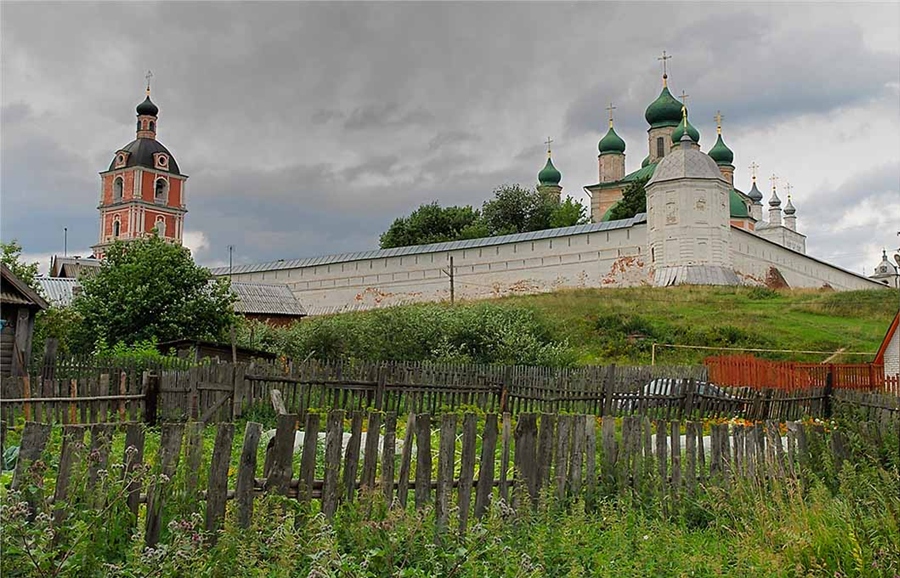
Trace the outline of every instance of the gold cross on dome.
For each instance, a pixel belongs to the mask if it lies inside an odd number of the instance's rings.
[[[613,111],[618,107],[614,107],[612,103],[609,103],[607,110],[609,114],[609,125],[611,129],[613,125]]]
[[[682,93],[679,98],[682,100],[683,107],[686,107],[686,101],[689,96],[683,90]]]
[[[720,111],[717,111],[717,112],[714,118],[717,124],[717,133],[721,135],[721,123],[723,118]]]
[[[772,188],[773,192],[776,188],[777,182],[779,179],[775,173],[773,173],[769,178]]]
[[[787,191],[789,198],[793,187],[789,182],[786,182],[784,189]]]
[[[749,167],[750,171],[751,169],[751,174],[753,182],[755,182],[757,177],[757,170],[759,166],[754,160]]]
[[[148,70],[146,76],[145,74],[146,83],[147,81],[147,86],[146,91],[148,96],[150,93],[150,80],[153,76],[152,71]]]
[[[657,58],[657,60],[662,61],[664,72],[663,70],[663,75],[664,81],[667,77],[667,60],[672,58],[672,56],[667,54],[663,49],[662,56]]]
[[[545,143],[547,145],[547,149],[548,157],[549,158],[551,151],[551,143],[553,142],[551,138],[548,136],[547,142],[546,140]]]

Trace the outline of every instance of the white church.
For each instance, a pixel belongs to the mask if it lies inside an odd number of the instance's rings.
[[[450,300],[450,263],[456,299],[477,299],[566,289],[690,284],[705,285],[749,285],[796,288],[867,289],[885,287],[883,281],[868,278],[806,255],[806,237],[797,230],[797,213],[789,195],[784,206],[773,183],[766,214],[754,171],[752,187],[745,193],[734,188],[734,154],[723,142],[719,117],[717,143],[705,153],[699,149],[699,132],[689,123],[687,107],[670,94],[664,73],[662,92],[644,113],[648,126],[648,153],[639,170],[625,175],[625,142],[614,131],[611,115],[609,130],[599,143],[599,183],[583,187],[591,199],[591,224],[503,236],[234,266],[233,281],[287,284],[310,314],[366,309],[413,302]],[[649,179],[646,183],[646,212],[627,219],[610,220],[610,213],[630,183]],[[560,174],[549,159],[539,174],[539,189],[561,195]],[[229,275],[227,267],[213,270],[216,275]]]

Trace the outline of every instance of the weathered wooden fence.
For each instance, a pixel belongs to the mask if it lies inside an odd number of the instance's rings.
[[[312,409],[371,410],[437,414],[469,408],[498,413],[561,412],[601,415],[644,415],[664,419],[694,419],[714,417],[740,417],[751,420],[795,420],[807,417],[830,417],[835,392],[866,390],[837,388],[832,385],[784,388],[724,387],[708,382],[705,367],[599,366],[564,368],[418,363],[335,363],[311,361],[286,367],[221,363],[201,365],[181,370],[103,374],[67,379],[33,377],[4,379],[0,385],[0,419],[10,424],[23,415],[26,420],[83,424],[116,421],[230,421],[255,408],[269,407],[273,389],[281,391],[286,410],[301,415]],[[882,407],[896,412],[896,396],[886,395]]]
[[[494,500],[502,499],[517,510],[551,496],[562,501],[584,499],[589,506],[599,497],[624,493],[661,493],[676,498],[691,495],[705,485],[728,486],[743,479],[764,485],[781,479],[805,481],[812,475],[834,475],[851,456],[850,439],[842,429],[826,430],[826,425],[769,421],[750,426],[628,417],[621,421],[589,415],[521,413],[515,420],[510,414],[487,413],[482,420],[472,413],[411,414],[403,425],[394,413],[332,411],[327,414],[280,415],[263,463],[258,463],[261,424],[246,423],[239,459],[231,459],[235,424],[219,423],[211,457],[203,461],[201,426],[195,422],[163,424],[156,459],[145,458],[145,429],[136,423],[125,426],[125,448],[120,463],[110,450],[117,425],[65,426],[58,462],[58,468],[52,504],[65,504],[74,467],[87,462],[87,489],[97,484],[97,472],[123,472],[124,500],[138,520],[143,520],[146,545],[157,544],[171,514],[166,506],[172,499],[205,513],[205,529],[213,533],[223,526],[227,500],[233,501],[236,524],[249,527],[256,497],[270,492],[310,504],[330,518],[342,502],[353,502],[365,490],[397,508],[434,508],[438,528],[465,531],[472,519],[481,518]],[[52,426],[30,422],[25,427],[12,490],[26,487],[31,463],[43,457]],[[881,420],[862,424],[863,445],[880,443],[894,435],[891,422]],[[149,460],[154,465],[151,476],[128,478]],[[26,492],[35,508],[47,503]],[[200,472],[208,472],[205,489],[199,484]],[[60,506],[53,513],[62,521],[66,511]],[[112,460],[124,465],[112,468]]]

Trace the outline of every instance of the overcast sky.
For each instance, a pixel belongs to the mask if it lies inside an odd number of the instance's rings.
[[[185,239],[200,264],[226,264],[230,244],[237,264],[377,248],[378,236],[396,218],[427,202],[480,205],[503,183],[533,185],[545,159],[543,140],[553,137],[553,156],[565,193],[588,204],[582,187],[597,182],[597,143],[606,131],[607,103],[615,104],[616,130],[627,142],[627,170],[637,169],[647,152],[645,109],[661,90],[659,54],[668,51],[671,92],[687,92],[692,124],[699,128],[704,151],[715,142],[714,112],[722,110],[725,140],[735,153],[736,186],[749,189],[751,161],[760,164],[760,186],[768,200],[771,173],[792,184],[800,231],[808,235],[809,254],[870,275],[884,248],[900,245],[900,4],[569,3],[1,3],[2,107],[0,114],[0,237],[20,240],[29,256],[46,264],[50,254],[63,252],[63,227],[68,227],[69,254],[87,255],[98,234],[99,172],[107,168],[115,151],[134,139],[134,107],[142,100],[146,70],[153,70],[152,97],[160,109],[158,136],[188,176]]]

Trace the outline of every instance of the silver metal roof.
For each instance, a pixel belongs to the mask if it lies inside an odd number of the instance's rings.
[[[75,288],[78,284],[77,280],[73,278],[57,277],[36,277],[36,280],[40,286],[43,294],[51,305],[61,307],[66,307],[70,305],[74,297],[75,292]]]
[[[238,296],[238,300],[234,304],[235,312],[243,314],[260,314],[302,316],[307,314],[305,310],[287,285],[282,283],[259,283],[233,282],[231,286],[234,293]]]
[[[308,314],[286,284],[235,282],[231,287],[238,299],[234,304],[235,312],[243,314],[260,314],[302,316]],[[54,306],[65,307],[71,305],[78,283],[76,279],[59,277],[37,277],[36,279],[48,301]]]
[[[240,274],[300,268],[363,260],[423,254],[486,247],[518,242],[550,239],[560,237],[628,228],[646,221],[646,213],[641,213],[632,218],[613,221],[580,225],[516,234],[448,242],[357,252],[337,254],[290,260],[283,260],[253,264],[237,265],[232,267],[231,273]],[[213,275],[222,276],[230,274],[228,266],[211,269]]]

